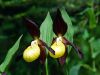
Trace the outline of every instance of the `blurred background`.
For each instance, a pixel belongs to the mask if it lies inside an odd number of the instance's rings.
[[[33,68],[35,67],[39,67],[39,64],[34,62],[32,63],[26,63],[22,58],[19,60],[15,59],[16,57],[17,56],[22,54],[25,48],[29,45],[32,40],[32,38],[29,34],[24,24],[23,19],[24,17],[28,17],[35,20],[39,26],[40,26],[43,21],[45,18],[48,12],[48,10],[53,17],[53,13],[57,10],[56,9],[61,7],[65,7],[72,21],[74,27],[75,33],[74,31],[74,36],[73,38],[75,43],[81,48],[83,53],[84,53],[84,59],[80,60],[77,56],[75,52],[71,51],[71,52],[68,59],[69,63],[68,62],[69,67],[68,67],[71,72],[71,74],[69,75],[85,75],[83,74],[90,75],[100,75],[100,34],[100,0],[37,0],[0,0],[0,64],[3,61],[9,48],[13,45],[20,35],[23,34],[23,37],[21,41],[20,47],[13,60],[7,72],[7,75],[38,75],[38,69]],[[51,74],[52,75],[60,75],[62,74],[57,74],[56,71]],[[81,67],[77,64],[82,64]]]

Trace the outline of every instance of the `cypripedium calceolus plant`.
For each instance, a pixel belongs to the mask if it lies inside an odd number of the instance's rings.
[[[31,45],[26,48],[23,53],[23,57],[26,62],[31,62],[37,59],[39,59],[42,64],[45,63],[46,55],[46,47],[51,53],[55,54],[55,52],[52,48],[48,47],[46,43],[40,39],[39,40],[40,35],[40,31],[37,24],[29,19],[26,19],[26,25],[29,31],[29,32],[34,39],[35,40],[31,42]]]
[[[64,21],[61,14],[60,10],[58,9],[54,20],[53,23],[53,32],[55,33],[57,37],[53,39],[53,41],[51,45],[51,48],[55,51],[55,55],[50,52],[49,51],[49,55],[53,58],[57,58],[60,64],[64,64],[66,60],[67,54],[67,46],[69,45],[73,47],[78,54],[81,59],[83,56],[83,55],[79,48],[71,42],[68,40],[66,40],[68,39],[64,37],[64,35],[67,31],[68,27],[66,23]]]

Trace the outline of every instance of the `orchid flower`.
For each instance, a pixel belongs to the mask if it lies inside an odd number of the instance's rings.
[[[81,59],[83,56],[83,55],[80,49],[74,44],[68,40],[66,40],[68,39],[64,37],[64,36],[67,31],[68,27],[66,23],[64,21],[61,14],[60,10],[58,8],[57,13],[53,22],[53,31],[57,37],[54,38],[52,42],[51,47],[55,52],[55,55],[50,52],[49,51],[49,55],[53,58],[54,58],[58,59],[59,63],[63,65],[65,63],[68,51],[67,53],[68,50],[67,48],[69,44],[71,46],[72,46],[79,56]]]
[[[40,31],[37,24],[29,19],[26,19],[26,25],[28,29],[29,32],[34,39],[31,43],[31,45],[30,45],[24,50],[23,55],[24,60],[28,62],[31,62],[37,59],[39,59],[42,64],[45,63],[46,55],[46,47],[51,53],[55,54],[55,52],[52,48],[48,47],[48,45],[38,37],[40,37]]]

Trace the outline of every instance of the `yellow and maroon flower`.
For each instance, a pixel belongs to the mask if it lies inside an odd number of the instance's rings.
[[[40,31],[37,24],[29,19],[26,19],[26,25],[27,27],[29,32],[34,39],[34,41],[32,41],[30,46],[27,47],[23,53],[23,57],[25,61],[30,62],[35,61],[33,60],[39,59],[42,64],[45,63],[46,55],[46,47],[51,53],[55,54],[55,52],[52,48],[48,47],[46,43],[40,39],[39,40],[40,35]]]
[[[71,42],[64,37],[64,35],[67,31],[68,27],[67,25],[64,21],[61,14],[60,10],[58,8],[57,13],[53,22],[53,31],[56,35],[57,37],[53,39],[53,41],[51,45],[51,48],[55,51],[55,55],[50,52],[49,51],[49,55],[53,58],[57,58],[59,62],[59,63],[63,65],[65,63],[68,51],[67,53],[67,46],[69,45],[73,47],[78,54],[81,59],[83,56],[83,55],[79,48]]]

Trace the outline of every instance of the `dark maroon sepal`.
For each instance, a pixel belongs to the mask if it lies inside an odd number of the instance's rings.
[[[46,59],[46,50],[44,46],[40,45],[39,44],[40,50],[40,55],[39,59],[41,64],[44,64]]]
[[[40,31],[37,24],[33,21],[27,18],[25,19],[25,23],[29,32],[33,38],[36,37],[40,37]]]
[[[83,54],[80,49],[80,48],[75,45],[71,42],[69,41],[68,41],[64,36],[62,41],[64,44],[72,46],[78,54],[79,57],[82,58],[83,58]]]
[[[55,52],[52,48],[48,47],[48,45],[44,42],[41,40],[39,40],[39,44],[46,47],[51,53],[55,54]]]
[[[67,54],[68,53],[67,50],[66,51],[65,54],[62,57],[58,58],[58,61],[59,61],[60,65],[64,65],[66,61],[66,59],[68,54]],[[67,49],[67,48],[66,48]]]
[[[53,30],[56,35],[60,35],[59,34],[63,36],[66,32],[68,27],[67,26],[67,25],[64,21],[61,14],[60,10],[58,9],[54,20],[53,23]]]

